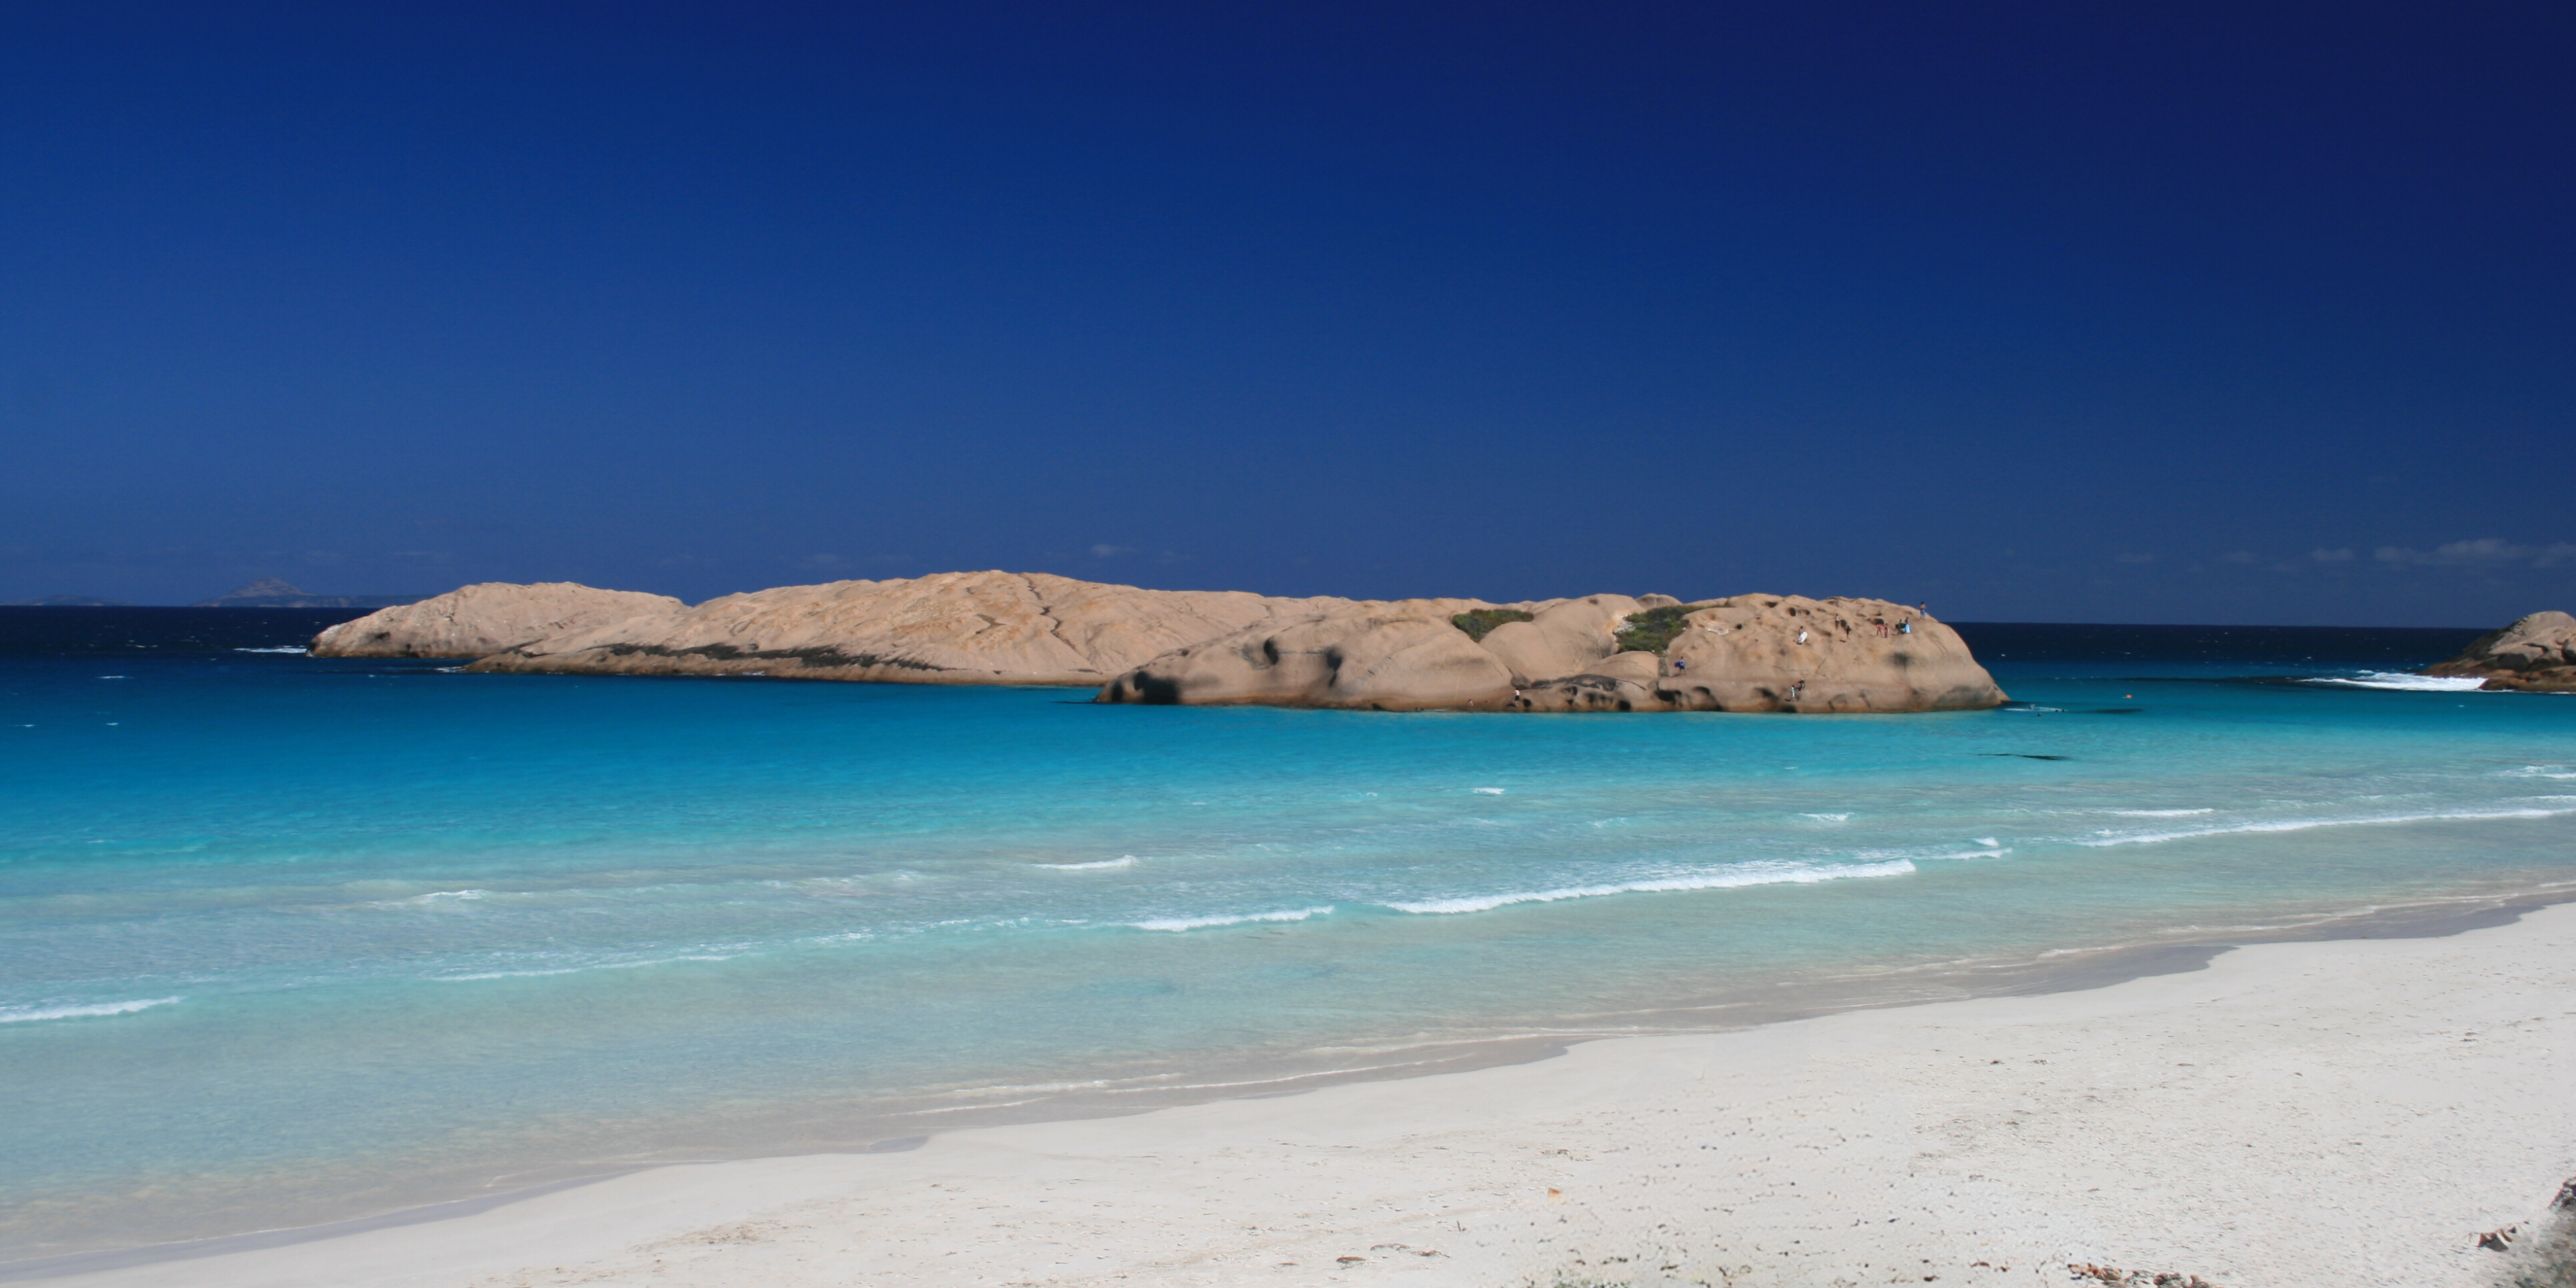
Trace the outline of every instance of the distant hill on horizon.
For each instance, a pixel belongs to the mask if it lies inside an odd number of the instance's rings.
[[[78,595],[53,595],[11,602],[0,606],[19,607],[132,607],[137,606],[125,601]]]
[[[381,608],[411,604],[430,597],[426,595],[379,595],[337,596],[312,594],[278,578],[260,578],[224,595],[189,605],[198,608]]]

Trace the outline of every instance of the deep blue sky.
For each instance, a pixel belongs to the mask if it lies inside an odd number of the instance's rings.
[[[269,574],[327,593],[430,592],[472,580],[570,579],[698,597],[789,582],[998,566],[1160,586],[1360,595],[1783,591],[1925,599],[1951,619],[2478,625],[2576,601],[2576,19],[2566,7],[1597,5],[121,5],[0,9],[0,600],[62,592],[181,603]]]

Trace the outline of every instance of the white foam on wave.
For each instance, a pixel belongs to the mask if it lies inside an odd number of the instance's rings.
[[[2400,824],[2433,821],[2474,821],[2555,817],[2576,812],[2576,810],[2527,808],[2483,811],[2454,811],[2370,817],[2278,820],[2207,828],[2080,840],[2074,843],[2094,848],[2131,844],[2148,844],[2229,834],[2286,832],[2328,827]]]
[[[1135,855],[1127,855],[1116,859],[1071,863],[1039,863],[1032,866],[1056,870],[1073,871],[1126,868],[1132,866],[1138,861]]]
[[[1130,923],[1134,928],[1156,931],[1177,932],[1226,925],[1267,922],[1295,922],[1330,914],[1335,910],[1333,906],[1317,906],[1303,909],[1232,915],[1223,915],[1189,918],[1162,918]]]
[[[431,982],[465,982],[512,978],[532,978],[558,976],[597,970],[635,969],[682,962],[720,962],[731,960],[732,954],[722,955],[685,955],[641,961],[596,963],[558,968],[512,971],[496,971],[428,977]]]
[[[1849,878],[1907,875],[1918,870],[1910,860],[1901,860],[1827,867],[1780,865],[1752,866],[1625,882],[1419,901],[1389,902],[1384,906],[1415,915],[1444,915],[1485,911],[1519,903],[1547,902],[1630,893],[1691,891],[1787,883],[1810,883]]]
[[[306,646],[249,647],[238,647],[232,650],[247,653],[270,654],[287,654],[304,655],[310,651]]]
[[[489,892],[479,889],[466,889],[453,891],[431,892],[417,897],[422,902],[439,899],[450,899],[477,900],[487,897]]]
[[[2180,817],[2211,814],[2216,811],[2212,808],[2187,809],[2136,810],[2118,809],[2102,811],[2113,815],[2133,817]]]
[[[0,1023],[12,1023],[121,1015],[179,1002],[178,996],[91,1004],[74,1004],[0,1009]]]
[[[1496,787],[1480,787],[1472,789],[1476,794],[1493,795],[1505,795],[1508,789]]]
[[[1982,837],[1980,838],[1973,838],[1978,845],[1992,849],[2000,847],[1999,839],[1991,837]]]
[[[1805,813],[1801,816],[1821,821],[1838,823],[1847,821],[1853,816],[1849,813]]]
[[[2482,677],[2436,677],[2397,672],[2366,671],[2350,677],[2318,677],[2303,679],[2303,683],[2382,690],[2401,691],[2462,692],[2479,690],[2484,681]]]

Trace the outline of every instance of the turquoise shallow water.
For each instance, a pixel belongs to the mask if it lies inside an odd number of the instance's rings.
[[[333,662],[212,644],[0,656],[0,1157],[1,1256],[216,1233],[341,1216],[644,1159],[867,1143],[998,1106],[1177,1095],[1198,1084],[1419,1061],[1463,1043],[1525,1033],[1622,1031],[1790,985],[1903,988],[1942,971],[2576,881],[2576,698],[2389,690],[2344,684],[2434,643],[2359,632],[2292,650],[1997,629],[1969,635],[2022,705],[2005,711],[1902,717],[1402,715],[1090,706],[1068,691],[457,675],[434,665]]]

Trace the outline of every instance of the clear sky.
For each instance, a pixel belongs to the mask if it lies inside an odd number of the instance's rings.
[[[1376,596],[1768,591],[1923,599],[1950,619],[2480,625],[2576,601],[2576,10],[2566,6],[987,4],[17,4],[0,11],[0,600],[64,592],[182,603],[270,574],[323,593],[435,592],[467,581],[565,579],[699,597],[775,584],[995,566],[1157,586]]]

